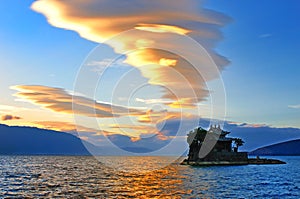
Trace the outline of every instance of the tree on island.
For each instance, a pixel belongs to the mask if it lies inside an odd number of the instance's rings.
[[[236,153],[238,150],[238,148],[244,144],[244,141],[240,138],[235,138],[233,139],[236,146]]]
[[[199,127],[189,132],[189,134],[187,136],[187,141],[190,146],[193,142],[201,143],[203,142],[207,134],[207,130],[206,130],[201,127]]]
[[[218,126],[214,125],[214,126],[211,125],[210,129],[206,130],[200,127],[196,128],[188,133],[187,140],[189,146],[189,150],[188,157],[187,161],[195,161],[199,160],[199,152],[202,146],[208,147],[203,145],[205,139],[208,143],[213,144],[215,146],[209,145],[213,147],[209,153],[202,159],[206,161],[223,160],[229,161],[235,158],[238,152],[238,148],[244,144],[243,140],[239,138],[234,138],[226,137],[230,132],[222,130],[218,124]],[[234,154],[228,154],[232,152]],[[234,143],[234,148],[233,146]]]

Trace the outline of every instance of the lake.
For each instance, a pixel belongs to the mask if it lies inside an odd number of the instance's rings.
[[[179,165],[177,161],[167,166],[164,164],[171,159],[168,157],[104,157],[105,163],[99,163],[94,157],[88,156],[0,156],[0,198],[116,198],[300,198],[300,157],[271,157],[288,162],[286,165],[257,165],[235,166],[194,167]],[[107,162],[114,163],[114,168],[107,167]],[[161,169],[157,165],[166,166]],[[129,164],[124,166],[124,161]]]

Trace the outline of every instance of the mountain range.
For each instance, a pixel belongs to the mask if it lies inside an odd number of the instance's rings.
[[[93,154],[102,155],[114,154],[117,155],[121,153],[119,151],[115,152],[111,149],[107,148],[102,148],[94,145],[89,142],[82,140],[76,136],[68,133],[31,127],[9,126],[0,123],[0,155],[90,155],[91,150]],[[300,139],[296,139],[259,148],[250,152],[249,155],[300,155]],[[142,152],[146,153],[150,150],[142,147],[131,148],[129,147],[130,151],[138,153]],[[123,145],[123,149],[127,150],[127,148]],[[85,148],[89,148],[89,151]]]
[[[29,127],[9,126],[1,124],[0,127],[0,154],[3,155],[90,155],[89,151],[85,148],[82,142],[92,148],[96,148],[91,144],[84,141],[73,135],[66,133],[56,131],[41,129],[33,127]]]
[[[300,139],[296,139],[298,140],[293,140],[275,144],[259,148],[249,153],[249,155],[272,155],[276,156],[295,155],[300,155]]]

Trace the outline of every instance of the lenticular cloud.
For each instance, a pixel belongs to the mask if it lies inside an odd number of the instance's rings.
[[[228,60],[214,51],[214,47],[217,42],[223,38],[219,29],[228,23],[229,18],[220,13],[203,8],[202,2],[194,0],[182,0],[178,1],[168,0],[157,0],[153,1],[147,0],[91,0],[87,1],[77,0],[68,1],[54,0],[40,0],[32,3],[32,9],[45,15],[50,24],[57,27],[75,31],[82,37],[95,42],[109,44],[117,53],[132,52],[127,54],[125,62],[139,69],[142,75],[148,79],[150,84],[167,88],[163,92],[161,97],[170,101],[167,105],[176,108],[182,107],[191,108],[199,102],[205,100],[209,93],[205,86],[206,82],[218,78],[218,74],[212,68],[216,66],[219,72],[228,64]],[[179,41],[174,39],[173,35],[189,36],[199,43],[206,50],[207,54],[200,54],[187,50],[189,54],[184,57],[173,52],[167,51],[163,49],[184,49],[188,47]],[[197,57],[199,65],[191,65],[186,59],[186,57]],[[109,39],[120,33],[129,30],[136,30],[115,39]],[[216,65],[214,66],[206,59],[208,55]],[[206,79],[197,71],[205,73]],[[159,49],[152,48],[159,44]]]

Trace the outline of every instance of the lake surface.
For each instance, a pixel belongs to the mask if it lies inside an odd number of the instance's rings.
[[[236,166],[194,167],[178,165],[176,162],[168,166],[155,171],[145,172],[146,170],[150,170],[159,164],[163,165],[168,161],[168,157],[117,157],[111,158],[111,162],[118,160],[115,166],[119,166],[123,168],[122,170],[110,168],[91,157],[61,156],[0,156],[0,198],[22,198],[26,197],[31,198],[300,198],[300,157],[272,157],[286,161],[289,164],[283,165],[258,165]],[[130,172],[124,170],[124,159],[130,160]],[[143,168],[143,170],[135,169],[133,168]],[[109,160],[108,156],[105,161]]]

